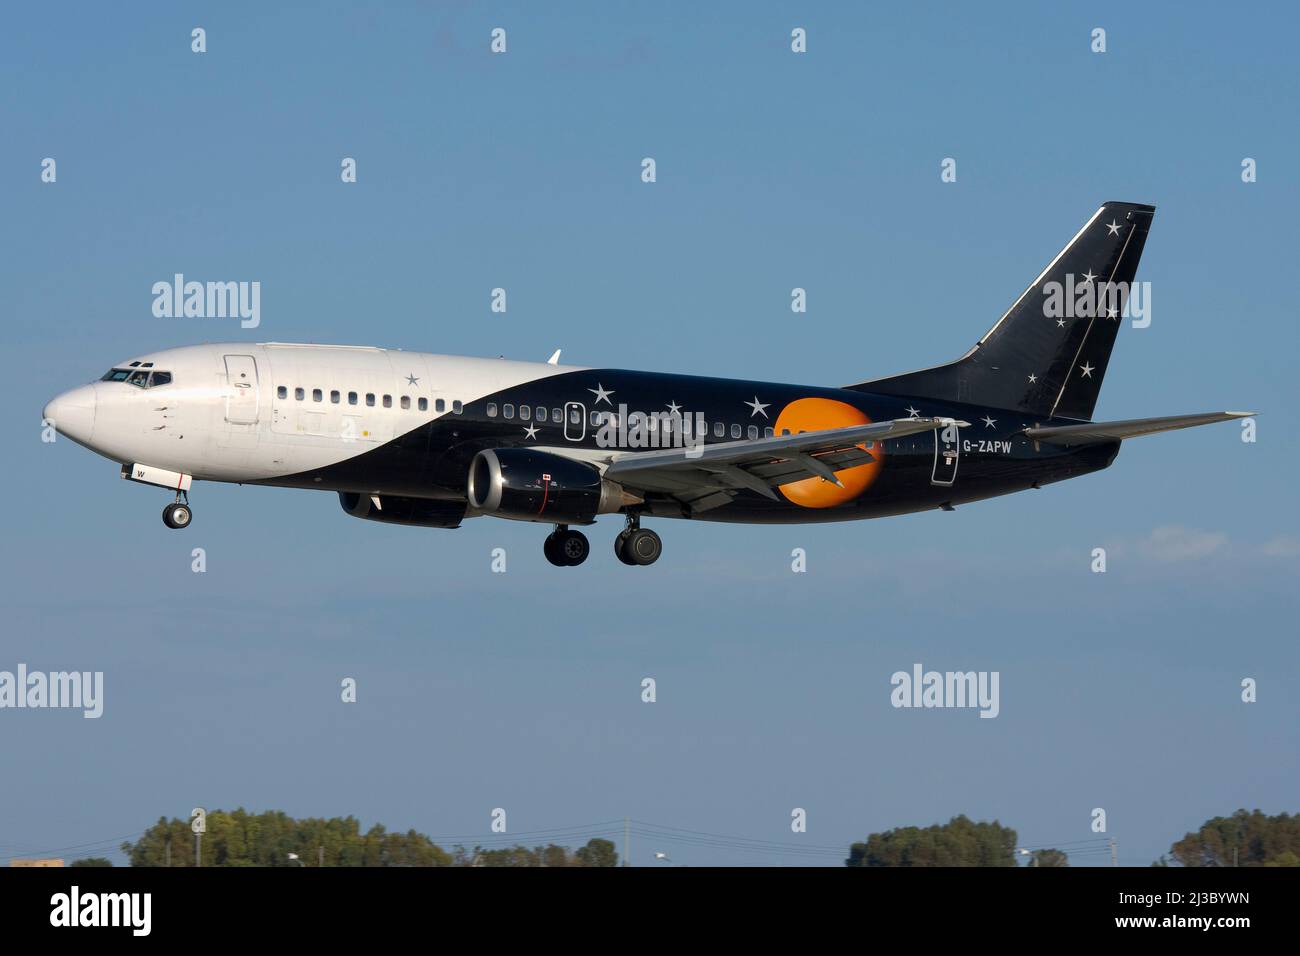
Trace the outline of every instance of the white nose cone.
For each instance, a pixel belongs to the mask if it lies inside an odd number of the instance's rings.
[[[92,437],[95,424],[97,398],[95,385],[86,385],[61,394],[46,405],[43,414],[45,419],[51,421],[58,432],[81,444],[88,444]]]

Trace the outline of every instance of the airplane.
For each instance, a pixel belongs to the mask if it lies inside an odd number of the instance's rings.
[[[944,365],[837,388],[561,365],[558,351],[545,363],[451,356],[371,347],[267,342],[203,344],[144,354],[115,365],[97,381],[57,395],[43,415],[58,433],[119,464],[122,478],[174,491],[162,519],[173,530],[191,525],[190,490],[194,480],[334,491],[350,516],[400,525],[452,529],[469,517],[490,516],[553,525],[542,550],[553,566],[582,565],[591,547],[581,530],[604,514],[622,514],[626,523],[614,542],[615,556],[626,565],[651,565],[662,553],[661,538],[641,521],[660,518],[776,524],[854,520],[940,509],[1030,489],[1107,468],[1127,438],[1254,415],[1233,411],[1104,422],[1091,418],[1156,207],[1106,201],[967,354]]]

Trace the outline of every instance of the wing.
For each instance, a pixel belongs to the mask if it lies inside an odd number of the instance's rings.
[[[750,490],[777,501],[773,487],[817,476],[839,485],[835,472],[875,461],[865,446],[871,443],[939,429],[951,424],[966,428],[968,423],[946,418],[907,418],[878,423],[763,438],[642,452],[622,452],[613,458],[604,476],[633,490],[671,495],[697,513],[727,503],[741,490]]]
[[[1106,422],[1085,423],[1077,425],[1036,427],[1026,429],[1024,433],[1029,439],[1065,446],[1069,446],[1114,441],[1172,430],[1254,416],[1252,412],[1230,412],[1223,412]]]

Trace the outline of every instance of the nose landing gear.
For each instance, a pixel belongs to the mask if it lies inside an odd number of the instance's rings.
[[[179,492],[175,501],[164,508],[162,514],[162,520],[168,528],[180,530],[188,527],[192,520],[192,512],[188,503],[187,493]]]
[[[557,566],[577,566],[585,561],[590,551],[590,545],[585,535],[580,532],[571,530],[565,525],[558,525],[555,531],[544,540],[544,553],[549,562]]]

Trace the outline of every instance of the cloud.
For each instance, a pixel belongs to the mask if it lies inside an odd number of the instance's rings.
[[[1300,556],[1300,539],[1290,535],[1279,535],[1264,543],[1260,552],[1267,557],[1287,558]]]
[[[1228,542],[1228,536],[1221,532],[1209,532],[1175,525],[1155,528],[1150,534],[1137,542],[1137,550],[1143,556],[1151,560],[1167,563],[1198,560],[1208,557],[1221,549]]]

